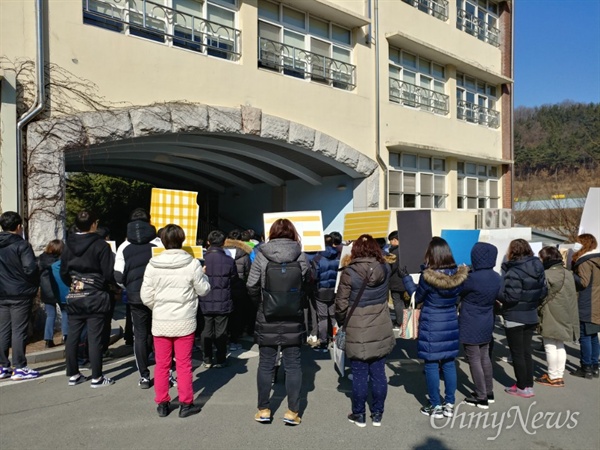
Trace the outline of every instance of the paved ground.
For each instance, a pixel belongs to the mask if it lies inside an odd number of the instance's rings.
[[[306,346],[302,354],[304,371],[302,410],[303,423],[297,427],[284,426],[281,418],[286,409],[284,384],[281,379],[274,385],[272,407],[276,421],[269,425],[255,423],[257,353],[250,341],[244,342],[245,350],[229,357],[230,366],[222,370],[201,368],[195,360],[194,388],[203,410],[196,416],[181,420],[176,413],[166,418],[158,418],[153,401],[153,390],[140,390],[137,386],[138,378],[129,347],[124,347],[122,339],[113,346],[116,358],[105,363],[105,372],[117,380],[115,385],[99,389],[90,389],[88,383],[68,388],[62,361],[34,364],[45,375],[39,379],[21,382],[0,381],[0,448],[119,449],[209,448],[314,449],[334,448],[343,449],[401,448],[420,449],[600,449],[600,379],[586,380],[566,375],[566,387],[562,389],[536,386],[536,396],[531,400],[512,397],[502,392],[502,386],[512,384],[512,366],[496,359],[494,370],[496,402],[485,415],[475,416],[471,413],[484,413],[464,405],[458,407],[455,420],[437,420],[432,427],[429,418],[419,413],[419,406],[427,401],[422,365],[412,359],[416,354],[415,342],[399,340],[387,364],[389,391],[382,427],[359,428],[348,422],[351,382],[335,373],[330,355],[315,352]],[[462,399],[472,388],[466,363],[460,358],[458,365],[459,388],[457,399]],[[505,338],[497,335],[496,356],[506,356]],[[569,368],[577,362],[578,347],[569,347]],[[536,353],[536,373],[540,374],[542,353]]]

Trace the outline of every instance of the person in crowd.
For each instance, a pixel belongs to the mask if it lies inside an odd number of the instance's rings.
[[[418,357],[425,361],[425,372],[430,404],[421,408],[421,413],[437,419],[454,416],[455,393],[457,386],[457,380],[455,360],[459,349],[459,330],[457,308],[459,297],[468,276],[468,268],[464,266],[457,267],[448,243],[440,237],[433,237],[425,253],[424,266],[417,287],[404,267],[400,272],[409,295],[415,294],[415,304],[423,303],[418,330]],[[443,372],[445,389],[444,403],[442,403],[439,390],[440,378],[440,367]]]
[[[538,323],[537,309],[547,294],[547,288],[543,265],[539,258],[535,257],[529,243],[523,239],[515,239],[509,244],[507,255],[507,261],[502,264],[503,280],[503,286],[499,294],[499,299],[503,305],[503,314],[506,337],[512,359],[516,381],[514,385],[505,389],[508,394],[527,398],[534,397],[533,381],[532,338]]]
[[[152,351],[152,337],[151,333],[152,321],[152,311],[143,304],[140,295],[145,269],[152,256],[152,249],[157,246],[163,246],[156,234],[155,227],[150,224],[150,215],[144,208],[136,208],[131,213],[126,235],[127,240],[122,243],[117,250],[114,269],[115,279],[125,290],[132,318],[134,339],[134,355],[140,377],[137,385],[142,389],[150,389],[151,381],[149,366],[149,356]]]
[[[38,265],[40,272],[40,296],[41,300],[44,304],[44,309],[46,313],[46,318],[44,332],[45,348],[50,348],[55,347],[54,338],[54,329],[57,313],[57,305],[61,305],[62,329],[63,340],[67,333],[68,325],[66,321],[68,315],[59,300],[59,296],[58,287],[52,273],[52,265],[59,260],[64,247],[63,241],[56,239],[49,242],[46,246],[43,253],[38,257]]]
[[[224,251],[223,246],[225,239],[224,233],[219,230],[212,230],[208,236],[209,249],[204,253],[205,267],[205,272],[208,277],[211,288],[209,292],[201,296],[199,305],[204,319],[204,326],[201,337],[204,362],[204,367],[209,368],[213,367],[218,368],[225,367],[227,355],[227,328],[229,316],[233,309],[232,293],[231,286],[239,279],[234,259]],[[213,343],[216,348],[216,356],[213,362]]]
[[[257,375],[258,401],[258,411],[255,415],[255,420],[264,423],[271,423],[270,398],[271,388],[276,362],[280,348],[285,368],[285,381],[288,400],[288,409],[282,418],[287,425],[298,425],[302,422],[299,415],[300,401],[300,392],[302,383],[301,348],[305,334],[303,315],[300,310],[298,316],[280,320],[267,321],[262,308],[263,299],[262,291],[265,286],[267,265],[271,261],[277,263],[290,263],[296,261],[301,265],[302,277],[306,277],[308,268],[305,255],[302,251],[299,234],[291,221],[287,219],[278,219],[271,225],[268,242],[261,244],[250,270],[247,285],[250,296],[257,306],[257,315],[255,329],[255,341],[259,347],[259,361]]]
[[[198,296],[206,295],[210,290],[210,283],[198,260],[181,249],[186,235],[182,228],[174,224],[169,224],[162,230],[161,237],[165,250],[150,260],[146,268],[140,292],[140,297],[144,305],[152,311],[152,332],[154,339],[156,360],[154,385],[158,416],[165,417],[170,414],[170,401],[169,390],[170,370],[174,350],[178,377],[177,384],[180,405],[179,417],[184,418],[200,412],[201,406],[193,404],[194,398],[192,380],[192,350],[197,323],[196,316],[198,305]]]
[[[230,351],[236,351],[242,348],[239,339],[245,330],[253,327],[256,314],[248,295],[246,284],[251,265],[250,256],[253,248],[241,240],[241,230],[233,230],[228,233],[227,238],[224,243],[223,248],[234,258],[238,277],[237,279],[232,279],[231,293],[233,304],[233,310],[229,319]]]
[[[352,412],[348,416],[348,420],[360,427],[366,426],[366,402],[370,389],[372,398],[371,409],[371,418],[374,426],[380,426],[388,390],[385,369],[386,356],[394,349],[395,341],[387,304],[389,287],[390,269],[376,240],[368,234],[363,234],[353,244],[349,263],[344,265],[335,299],[335,316],[338,323],[346,329],[346,356],[350,361],[353,376],[352,381]]]
[[[308,331],[306,343],[314,349],[319,350],[318,326],[317,303],[315,292],[317,285],[316,275],[313,277],[314,267],[312,263],[313,259],[317,257],[318,252],[304,252],[309,269],[307,276],[306,298],[307,300],[304,306],[304,318],[305,326]]]
[[[399,246],[398,231],[394,230],[388,236],[389,242],[388,253],[393,256],[391,264],[390,287],[390,292],[392,299],[394,310],[395,319],[394,324],[394,329],[399,331],[402,329],[403,313],[405,302],[406,289],[405,288],[398,270],[401,265],[401,259]]]
[[[333,329],[335,325],[335,287],[340,260],[340,256],[333,246],[333,241],[330,235],[325,235],[325,250],[317,253],[310,262],[310,271],[313,275],[314,280],[311,280],[314,285],[311,291],[314,297],[317,315],[317,331],[318,343],[314,349],[321,352],[328,352],[328,344],[333,335]]]
[[[118,286],[111,282],[109,286],[110,302],[110,311],[107,313],[102,332],[102,353],[104,358],[113,356],[111,351],[109,350],[112,322],[116,305],[116,296],[119,292]],[[110,228],[103,226],[97,226],[96,233],[99,234],[107,243],[111,240],[110,233]]]
[[[103,376],[102,369],[102,341],[103,329],[111,309],[110,291],[114,278],[114,255],[109,245],[96,231],[99,222],[93,213],[85,210],[78,213],[75,220],[75,232],[69,234],[61,258],[60,274],[64,283],[70,286],[70,291],[67,297],[69,336],[66,347],[67,376],[69,376],[69,386],[74,386],[87,381],[87,377],[80,373],[77,356],[80,336],[85,325],[87,325],[87,332],[89,355],[92,371],[91,388],[98,388],[114,384],[114,379]]]
[[[339,255],[341,255],[343,247],[343,241],[341,233],[337,232],[338,231],[334,231],[328,234],[332,237],[332,244],[335,249]]]
[[[597,240],[593,235],[586,233],[578,236],[576,242],[572,259],[572,268],[578,293],[578,302],[580,329],[580,367],[575,371],[571,372],[572,375],[589,379],[599,377],[599,362],[600,348],[598,334],[600,330],[600,251]]]
[[[469,273],[460,296],[459,333],[459,340],[463,344],[468,360],[471,376],[475,386],[475,392],[464,400],[465,404],[485,409],[489,409],[489,403],[494,403],[492,362],[490,356],[489,345],[493,338],[494,320],[495,322],[494,309],[495,303],[502,284],[502,278],[494,269],[498,252],[496,246],[478,241],[471,250],[471,261],[472,269]]]
[[[39,372],[28,367],[25,352],[28,326],[32,310],[33,300],[37,292],[39,284],[39,272],[32,246],[23,238],[23,221],[19,214],[13,211],[5,211],[0,217],[0,226],[2,230],[0,234],[0,378],[10,378],[14,380],[32,379],[40,376]],[[8,357],[11,346],[14,370],[11,369],[11,362]]]
[[[579,324],[576,289],[573,274],[564,267],[562,258],[558,248],[548,245],[540,250],[539,255],[545,270],[545,275],[548,287],[548,293],[542,304],[538,309],[539,321],[539,333],[543,338],[544,347],[548,366],[547,373],[533,380],[537,383],[548,386],[557,387],[564,387],[564,374],[567,356],[564,343],[576,341],[579,337]]]

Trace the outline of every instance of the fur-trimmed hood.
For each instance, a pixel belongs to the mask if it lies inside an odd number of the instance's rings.
[[[469,270],[467,266],[461,265],[455,270],[452,269],[448,270],[440,271],[429,269],[425,269],[422,274],[426,282],[430,285],[436,288],[445,290],[452,289],[464,283],[468,276]]]
[[[234,248],[238,249],[242,251],[246,254],[251,254],[253,250],[251,246],[240,240],[226,239],[223,246],[225,248]]]

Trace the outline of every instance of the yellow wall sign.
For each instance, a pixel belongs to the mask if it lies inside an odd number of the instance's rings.
[[[203,259],[203,246],[184,246],[181,248],[192,256],[197,259]],[[152,257],[154,257],[166,250],[164,247],[152,247]]]
[[[361,234],[369,234],[375,238],[388,238],[391,213],[390,209],[381,211],[370,211],[352,212],[345,214],[344,223],[344,229],[343,238],[346,240],[356,240]]]
[[[150,212],[152,225],[158,230],[169,224],[174,224],[178,225],[184,230],[186,238],[183,245],[195,246],[196,242],[199,208],[197,201],[197,192],[166,189],[157,188],[153,188],[151,194],[151,203]]]
[[[265,235],[268,241],[268,233],[273,223],[278,219],[287,218],[293,223],[301,238],[302,246],[302,251],[309,252],[321,251],[325,249],[324,244],[324,237],[321,211],[297,211],[293,212],[264,213],[263,217],[265,229]]]

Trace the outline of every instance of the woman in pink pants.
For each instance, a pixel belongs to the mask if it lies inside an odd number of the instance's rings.
[[[157,256],[152,258],[145,270],[141,293],[142,302],[152,310],[152,333],[154,340],[156,362],[154,384],[158,415],[165,418],[170,412],[169,373],[174,349],[178,376],[177,385],[180,406],[179,417],[183,418],[200,412],[200,406],[193,403],[192,371],[192,350],[197,323],[196,316],[198,305],[198,296],[206,295],[210,290],[209,280],[199,262],[181,248],[186,236],[183,229],[177,225],[169,224],[162,230],[161,237],[165,250]]]

